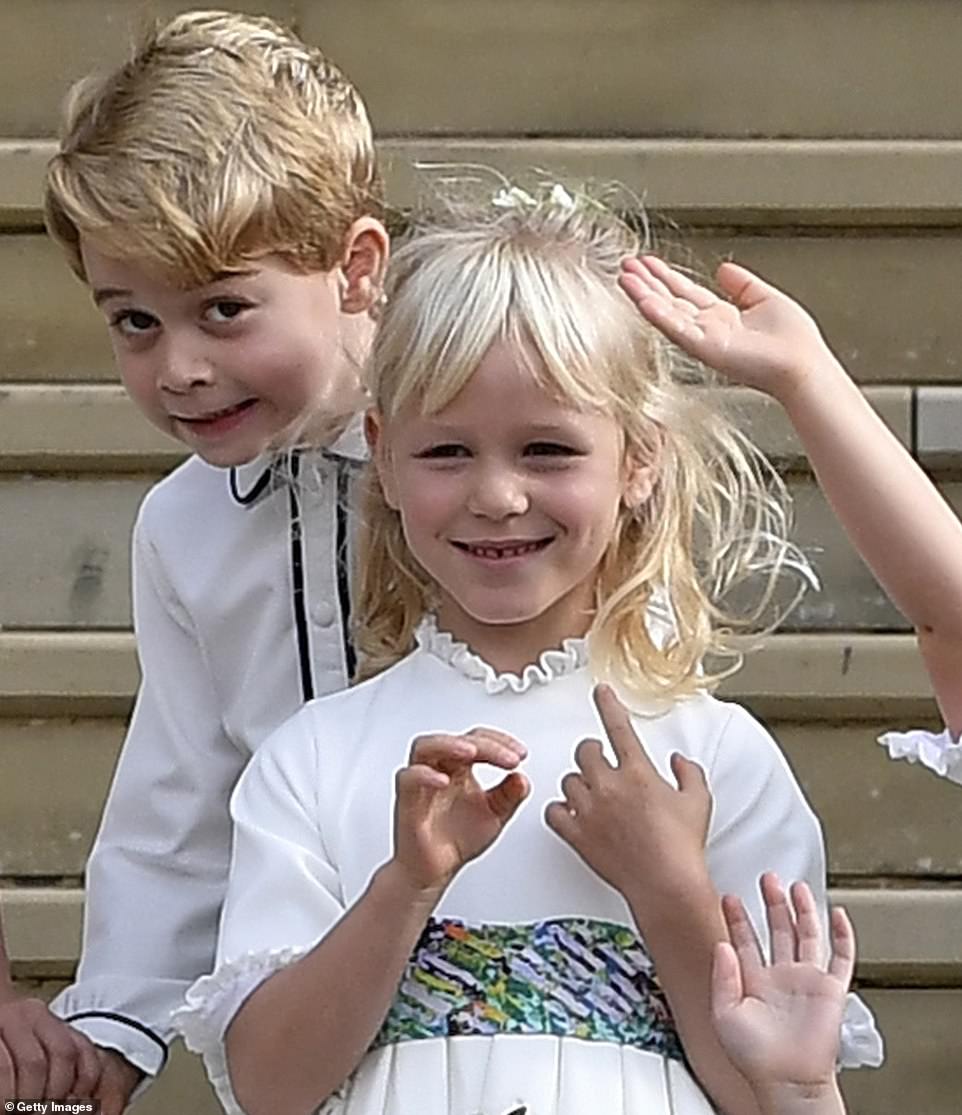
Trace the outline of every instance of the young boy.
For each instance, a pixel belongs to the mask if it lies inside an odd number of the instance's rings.
[[[120,375],[131,397],[153,423],[184,442],[195,455],[151,491],[140,510],[133,541],[133,598],[142,685],[88,869],[84,944],[77,982],[54,1001],[54,1012],[111,1054],[100,1056],[118,1098],[103,1102],[119,1111],[142,1074],[153,1076],[163,1067],[172,1035],[170,1016],[192,979],[211,968],[229,857],[228,794],[255,747],[306,699],[346,686],[353,665],[347,597],[351,496],[364,445],[354,418],[363,400],[357,372],[367,346],[389,246],[369,123],[358,92],[325,57],[270,20],[215,11],[181,15],[148,36],[128,63],[105,78],[87,78],[68,98],[61,147],[49,166],[46,191],[47,226],[107,319]],[[76,1044],[36,1041],[46,1096],[77,1094],[88,1081]],[[14,1092],[27,1099],[25,1068],[11,1055]],[[22,1009],[21,1033],[35,1032],[37,1019]]]

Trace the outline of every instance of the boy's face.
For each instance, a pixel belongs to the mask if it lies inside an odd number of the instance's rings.
[[[93,297],[106,317],[121,378],[132,399],[156,426],[179,440],[215,467],[239,465],[286,441],[306,418],[315,416],[325,427],[353,413],[362,402],[355,363],[344,354],[338,271],[303,274],[293,271],[276,255],[252,262],[250,271],[186,290],[173,285],[156,271],[102,254],[90,242],[82,242],[82,254]]]

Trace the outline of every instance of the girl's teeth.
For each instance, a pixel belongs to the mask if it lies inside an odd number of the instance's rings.
[[[491,559],[508,558],[521,556],[539,549],[540,544],[535,542],[514,546],[497,548],[493,547],[469,547],[471,552],[484,558]]]

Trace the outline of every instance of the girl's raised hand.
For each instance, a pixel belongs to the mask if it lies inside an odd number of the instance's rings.
[[[459,869],[487,848],[496,839],[530,790],[527,779],[515,769],[527,753],[523,745],[512,737],[494,729],[479,727],[461,735],[435,734],[416,737],[412,745],[408,764],[396,776],[395,837],[395,860],[417,891],[440,895]],[[475,777],[474,766],[480,762],[510,771],[498,784],[487,790],[482,789]]]
[[[837,364],[812,318],[798,303],[739,264],[723,262],[716,273],[717,283],[729,300],[721,298],[657,257],[646,255],[623,261],[619,284],[650,323],[692,357],[722,373],[734,383],[749,385],[783,400],[813,368],[826,362]]]
[[[792,909],[776,877],[763,875],[761,885],[766,907],[772,962],[766,963],[741,900],[731,896],[723,898],[723,910],[731,942],[716,945],[712,978],[712,1016],[718,1038],[730,1059],[765,1102],[762,1110],[795,1110],[788,1101],[801,1095],[834,1098],[836,1060],[846,997],[855,962],[854,932],[844,911],[837,907],[831,914],[832,960],[824,967],[820,922],[813,896],[806,883],[796,883],[791,890]]]
[[[675,789],[661,776],[635,732],[629,714],[609,685],[599,685],[595,691],[596,704],[618,764],[609,762],[598,739],[585,739],[578,744],[575,754],[576,769],[562,779],[563,800],[549,804],[545,815],[548,825],[577,852],[596,873],[630,901],[643,890],[648,910],[658,902],[670,903],[676,889],[705,874],[704,849],[713,803],[701,766],[675,753],[670,762],[679,787]]]

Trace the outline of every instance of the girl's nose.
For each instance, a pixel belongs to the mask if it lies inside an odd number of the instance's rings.
[[[510,471],[489,471],[478,476],[477,481],[474,485],[469,500],[469,510],[475,515],[494,520],[500,520],[523,514],[528,510],[529,498],[523,478]]]

